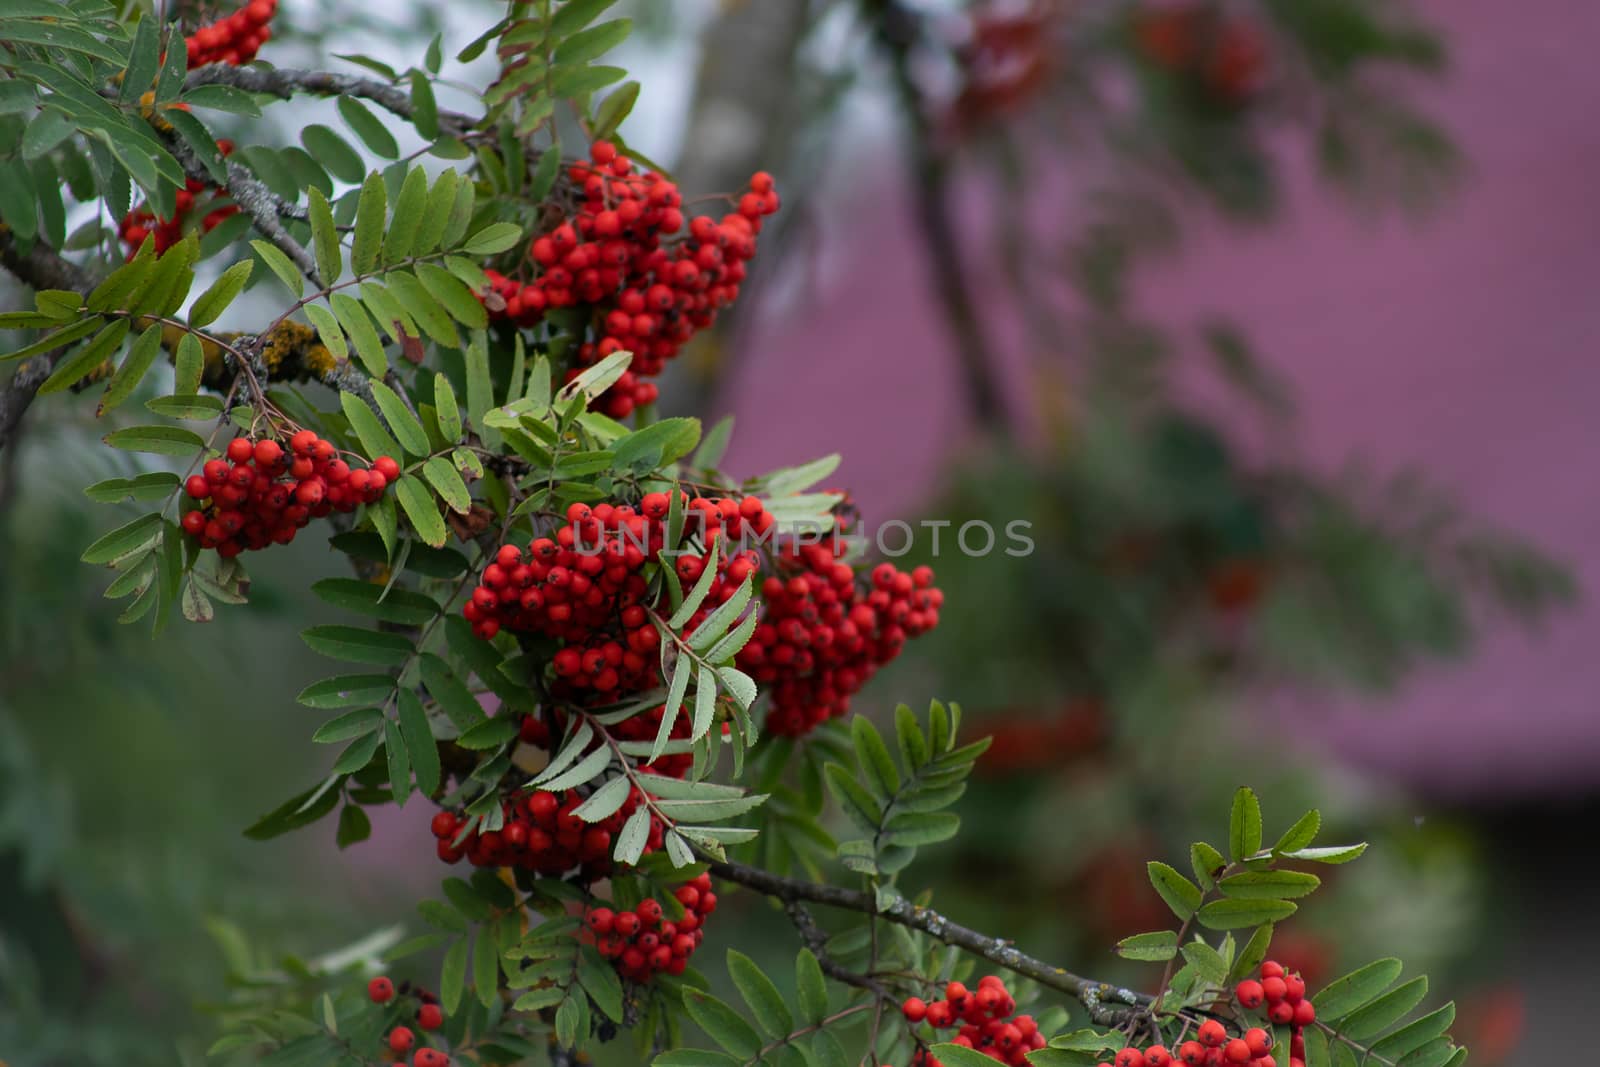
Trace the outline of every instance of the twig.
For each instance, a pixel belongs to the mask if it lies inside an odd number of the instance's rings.
[[[9,227],[0,224],[0,265],[34,290],[47,289],[71,290],[86,295],[94,289],[95,281],[79,267],[63,258],[45,242],[36,240],[25,253],[19,249]],[[33,357],[16,370],[0,394],[0,451],[15,438],[24,415],[67,348],[63,347]]]
[[[927,247],[926,260],[938,299],[952,334],[970,409],[980,428],[1004,436],[1008,430],[1007,415],[997,384],[998,372],[989,362],[985,335],[963,268],[964,259],[950,203],[948,156],[936,147],[923,96],[911,68],[911,54],[920,30],[920,17],[895,0],[869,0],[868,7],[877,18],[876,37],[890,64],[906,127],[913,190],[920,234]]]
[[[415,116],[410,96],[405,90],[370,78],[326,72],[284,68],[240,67],[223,64],[211,64],[190,72],[185,83],[186,90],[206,85],[226,85],[250,92],[263,93],[287,99],[298,93],[326,96],[350,96],[368,100],[408,122]],[[440,131],[456,137],[465,137],[475,128],[477,120],[458,112],[439,110],[437,114]]]
[[[1025,954],[1009,943],[956,923],[935,911],[899,898],[880,910],[870,895],[859,890],[793,879],[740,863],[712,860],[709,869],[718,877],[750,888],[785,902],[809,902],[879,917],[925,933],[945,943],[971,952],[1040,984],[1075,997],[1087,1007],[1093,1020],[1104,1025],[1121,1024],[1150,1002],[1149,996],[1080,976]]]

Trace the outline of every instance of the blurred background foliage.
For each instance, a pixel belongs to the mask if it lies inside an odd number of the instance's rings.
[[[1156,976],[1107,952],[1114,940],[1166,921],[1142,870],[1147,858],[1180,856],[1248,780],[1273,812],[1321,806],[1332,836],[1369,838],[1376,846],[1305,916],[1284,925],[1277,955],[1316,981],[1375,955],[1401,955],[1444,987],[1482,987],[1474,1062],[1496,1062],[1520,1030],[1520,1001],[1504,989],[1505,916],[1522,891],[1494,877],[1494,844],[1467,817],[1429,816],[1396,785],[1331,765],[1264,696],[1388,690],[1428,662],[1462,659],[1485,624],[1536,620],[1573,594],[1566,571],[1514,537],[1481,525],[1418,474],[1378,470],[1313,471],[1296,457],[1295,399],[1241,327],[1219,322],[1180,338],[1148,321],[1133,294],[1137,268],[1179,247],[1188,224],[1270,226],[1281,206],[1278,160],[1297,152],[1359,212],[1428,210],[1445,195],[1461,163],[1447,135],[1409,104],[1408,84],[1448,68],[1440,38],[1388,0],[1142,0],[1113,3],[766,0],[742,3],[626,4],[642,27],[626,57],[646,89],[629,137],[691,190],[727,189],[761,166],[777,172],[787,205],[740,315],[759,314],[763,291],[804,275],[841,166],[898,168],[926,247],[894,270],[925,273],[962,364],[969,426],[924,517],[951,522],[1029,520],[1038,550],[1026,559],[933,557],[950,606],[940,628],[876,681],[857,707],[870,712],[935,696],[964,704],[970,729],[997,735],[963,808],[965,831],[916,873],[949,913],[1087,972],[1141,984]],[[262,556],[249,606],[159,638],[119,625],[78,552],[111,518],[82,501],[80,486],[119,473],[86,412],[61,403],[36,413],[0,464],[0,1056],[15,1065],[199,1063],[219,1004],[313,980],[285,955],[312,957],[400,921],[439,875],[420,813],[383,813],[373,839],[339,856],[330,825],[261,845],[238,832],[330,761],[306,744],[314,719],[293,698],[319,667],[295,633],[320,610],[302,591],[336,562],[310,543]],[[490,4],[402,5],[289,3],[269,59],[317,66],[356,37],[379,58],[407,57],[439,31],[457,48],[495,15]],[[670,408],[703,413],[743,353],[736,319],[663,386]],[[714,935],[783,970],[790,951],[760,904],[733,898]],[[1000,317],[1021,321],[1030,353],[1021,389],[1005,389],[991,336]],[[1222,384],[1230,416],[1186,404],[1182,381],[1197,373]],[[883,130],[876,159],[834,160],[852,122]],[[478,67],[446,74],[482,85]]]

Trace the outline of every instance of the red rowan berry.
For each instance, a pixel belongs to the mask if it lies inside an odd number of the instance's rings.
[[[1264,992],[1262,984],[1258,981],[1246,979],[1236,986],[1235,993],[1237,999],[1242,1006],[1248,1009],[1254,1009],[1260,1006],[1264,999]]]
[[[449,1059],[447,1055],[441,1051],[429,1048],[424,1048],[417,1051],[413,1060],[413,1067],[448,1067]]]
[[[1198,1041],[1190,1040],[1183,1043],[1179,1049],[1179,1058],[1189,1067],[1202,1067],[1207,1058],[1207,1048]]]
[[[438,1004],[426,1003],[420,1006],[417,1015],[417,1023],[419,1028],[425,1031],[437,1030],[443,1023],[443,1013],[441,1008]]]
[[[1287,986],[1285,980],[1280,977],[1268,977],[1261,984],[1264,997],[1269,1004],[1276,1004],[1284,1000],[1287,994]]]
[[[1252,1056],[1257,1057],[1264,1056],[1270,1051],[1273,1042],[1271,1036],[1263,1028],[1251,1028],[1244,1033],[1243,1038],[1247,1045]]]
[[[1283,978],[1286,973],[1285,968],[1277,962],[1272,960],[1267,960],[1262,963],[1260,969],[1260,976],[1263,979],[1274,978]]]
[[[1205,1045],[1212,1048],[1221,1047],[1227,1038],[1226,1030],[1222,1023],[1214,1019],[1207,1019],[1202,1023],[1197,1032],[1198,1039]]]
[[[388,1045],[393,1052],[399,1055],[404,1055],[410,1051],[415,1042],[415,1036],[412,1030],[403,1026],[397,1026],[388,1034]]]
[[[1296,1007],[1283,1001],[1271,1005],[1268,1014],[1269,1019],[1276,1025],[1287,1025],[1293,1021],[1296,1013]]]
[[[1282,980],[1285,986],[1285,999],[1292,1003],[1298,1003],[1304,998],[1306,986],[1304,980],[1297,974],[1286,974]]]
[[[1144,1054],[1138,1049],[1131,1047],[1126,1047],[1118,1051],[1113,1062],[1115,1067],[1145,1067],[1146,1061]]]
[[[921,999],[913,996],[904,1001],[902,1005],[902,1011],[905,1018],[913,1024],[922,1022],[928,1013],[928,1005]]]
[[[395,988],[391,979],[383,975],[370,980],[367,987],[368,998],[374,1003],[384,1004],[394,997]]]
[[[1301,1000],[1294,1004],[1292,1020],[1293,1025],[1301,1028],[1314,1024],[1316,1017],[1315,1010],[1311,1000]]]
[[[1236,1038],[1227,1042],[1224,1048],[1224,1056],[1228,1062],[1236,1064],[1245,1064],[1254,1058],[1247,1042],[1242,1039]]]

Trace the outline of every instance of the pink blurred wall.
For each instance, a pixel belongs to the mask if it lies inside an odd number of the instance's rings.
[[[1600,451],[1600,367],[1591,350],[1600,332],[1600,219],[1591,208],[1600,185],[1600,72],[1593,60],[1600,10],[1591,0],[1536,0],[1511,6],[1483,0],[1435,0],[1425,9],[1450,38],[1453,71],[1423,102],[1452,130],[1471,165],[1462,188],[1424,225],[1360,219],[1318,189],[1304,166],[1288,159],[1289,210],[1271,232],[1248,235],[1197,225],[1185,255],[1148,274],[1144,304],[1174,326],[1220,311],[1241,322],[1300,393],[1303,444],[1311,461],[1329,466],[1361,454],[1385,469],[1415,465],[1458,494],[1472,513],[1522,532],[1573,565],[1585,589],[1600,589],[1600,493],[1594,492]],[[954,361],[927,292],[907,206],[892,174],[864,179],[850,176],[851,207],[821,220],[823,250],[806,284],[781,285],[742,341],[743,357],[721,406],[744,415],[728,465],[748,473],[837,448],[847,457],[840,477],[879,518],[913,512],[934,482],[960,410]],[[1354,762],[1443,794],[1529,793],[1594,787],[1600,774],[1600,610],[1584,605],[1536,635],[1503,631],[1486,641],[1470,665],[1430,671],[1380,706],[1319,706],[1308,717]],[[829,396],[826,432],[820,434],[817,410],[797,398]],[[1020,406],[1027,391],[1019,376],[1007,385]],[[841,151],[844,165],[859,169],[862,159]]]

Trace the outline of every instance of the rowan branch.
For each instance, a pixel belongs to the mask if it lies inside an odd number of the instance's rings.
[[[325,96],[350,96],[367,100],[403,119],[411,121],[415,113],[409,92],[371,78],[317,71],[283,68],[241,67],[218,63],[205,66],[190,72],[185,83],[186,90],[206,85],[224,85],[250,92],[269,94],[287,100],[297,93]],[[476,127],[477,120],[464,114],[440,109],[437,114],[440,131],[456,137],[465,137]]]
[[[937,912],[901,898],[880,909],[870,894],[862,891],[789,878],[740,863],[711,860],[710,871],[719,878],[745,886],[789,904],[804,901],[878,917],[925,933],[940,941],[974,953],[1010,971],[1071,996],[1083,1003],[1094,1021],[1102,1025],[1121,1025],[1139,1013],[1152,999],[1147,995],[1077,975],[1019,951],[1009,941],[989,936],[955,922]]]
[[[36,240],[25,253],[19,249],[9,227],[0,224],[0,265],[24,283],[36,290],[45,289],[73,290],[86,295],[94,289],[95,281],[79,267],[62,257],[45,242]],[[23,417],[35,398],[39,388],[46,381],[69,345],[32,357],[18,368],[0,392],[0,451],[14,439]]]

